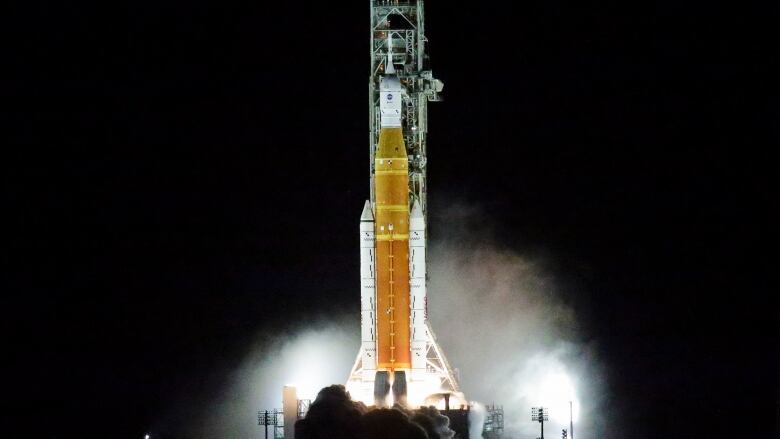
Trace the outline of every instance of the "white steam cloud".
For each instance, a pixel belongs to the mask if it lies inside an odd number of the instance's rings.
[[[431,324],[445,353],[453,366],[458,369],[462,388],[468,399],[488,404],[504,405],[505,431],[508,437],[538,437],[540,424],[531,421],[531,407],[543,406],[549,408],[550,420],[545,425],[545,433],[559,438],[562,428],[569,429],[569,400],[573,406],[575,438],[582,439],[600,437],[605,429],[599,415],[604,391],[601,372],[590,345],[578,341],[585,338],[579,332],[574,310],[562,301],[555,282],[545,270],[541,261],[500,246],[491,238],[489,229],[467,230],[468,224],[490,224],[474,207],[455,206],[442,217],[452,218],[451,227],[436,231],[435,236],[443,236],[433,242],[430,253],[429,305]]]
[[[282,409],[282,389],[285,384],[296,385],[299,399],[314,399],[321,388],[332,384],[345,382],[354,361],[359,343],[359,322],[343,321],[323,323],[307,322],[307,328],[294,333],[281,334],[269,345],[260,341],[237,369],[231,375],[229,383],[217,401],[209,404],[211,412],[190,424],[188,437],[199,439],[214,438],[253,438],[262,436],[262,427],[257,425],[257,412],[262,409]]]

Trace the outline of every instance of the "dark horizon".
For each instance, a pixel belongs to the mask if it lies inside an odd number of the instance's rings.
[[[3,196],[7,220],[4,265],[3,329],[12,351],[4,357],[11,392],[2,405],[3,418],[32,437],[139,437],[182,397],[218,393],[246,348],[260,334],[286,334],[298,321],[330,314],[360,316],[356,223],[368,192],[367,153],[368,3],[349,6],[180,2],[85,5],[37,4],[10,25],[15,35],[2,77],[7,154]],[[559,295],[582,324],[582,339],[594,343],[608,375],[607,401],[619,413],[621,430],[636,437],[749,436],[778,431],[777,299],[769,280],[769,217],[774,204],[768,152],[759,148],[767,134],[777,141],[777,110],[759,85],[767,76],[767,56],[757,45],[768,40],[770,10],[760,20],[718,5],[571,5],[546,2],[466,9],[431,0],[425,4],[432,70],[444,83],[444,102],[429,105],[430,234],[435,241],[451,223],[487,234],[499,247],[543,259],[562,287]],[[458,223],[469,218],[449,215],[452,204],[472,207],[491,219],[488,224]]]

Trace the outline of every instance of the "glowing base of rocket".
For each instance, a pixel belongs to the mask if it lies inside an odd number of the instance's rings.
[[[362,402],[368,406],[379,405],[390,407],[397,403],[409,407],[414,407],[434,405],[444,410],[444,402],[441,396],[445,394],[450,395],[450,403],[453,407],[468,404],[460,391],[457,380],[434,336],[428,324],[426,324],[425,368],[421,368],[405,370],[406,380],[406,401],[396,401],[392,389],[388,392],[385,400],[378,403],[375,397],[375,390],[377,375],[377,370],[363,368],[363,348],[360,349],[346,385],[347,390],[350,394],[353,400]],[[394,373],[388,375],[389,380],[387,384],[392,388],[394,381]]]

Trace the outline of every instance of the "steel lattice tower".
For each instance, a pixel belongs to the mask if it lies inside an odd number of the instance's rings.
[[[378,141],[380,120],[379,105],[379,76],[384,73],[388,52],[392,49],[393,62],[398,69],[398,75],[404,87],[402,122],[403,134],[409,160],[409,182],[412,205],[416,199],[420,204],[427,222],[426,170],[427,102],[439,100],[444,83],[434,78],[428,64],[426,49],[428,41],[425,35],[423,1],[383,0],[371,0],[370,60],[369,99],[369,161],[371,180],[371,201],[375,200],[374,183],[374,155]],[[391,40],[393,48],[388,47]]]

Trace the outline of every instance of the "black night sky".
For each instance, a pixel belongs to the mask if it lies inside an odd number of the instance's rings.
[[[170,1],[76,4],[40,1],[6,15],[2,80],[4,249],[2,311],[4,394],[1,411],[5,423],[29,438],[82,437],[137,438],[184,394],[218,390],[247,343],[259,333],[279,334],[315,314],[358,312],[357,219],[368,193],[367,150],[368,4]],[[769,217],[776,197],[770,194],[770,156],[758,147],[769,133],[777,144],[777,107],[770,122],[770,95],[759,87],[778,51],[760,50],[779,11],[733,10],[710,3],[705,8],[673,2],[645,6],[555,1],[465,4],[432,0],[425,2],[432,71],[444,82],[444,103],[430,105],[429,164],[431,236],[452,219],[441,216],[450,202],[479,206],[494,221],[489,226],[502,246],[546,257],[590,340],[596,341],[608,375],[607,400],[625,437],[775,437],[778,420],[778,291],[770,282]]]

